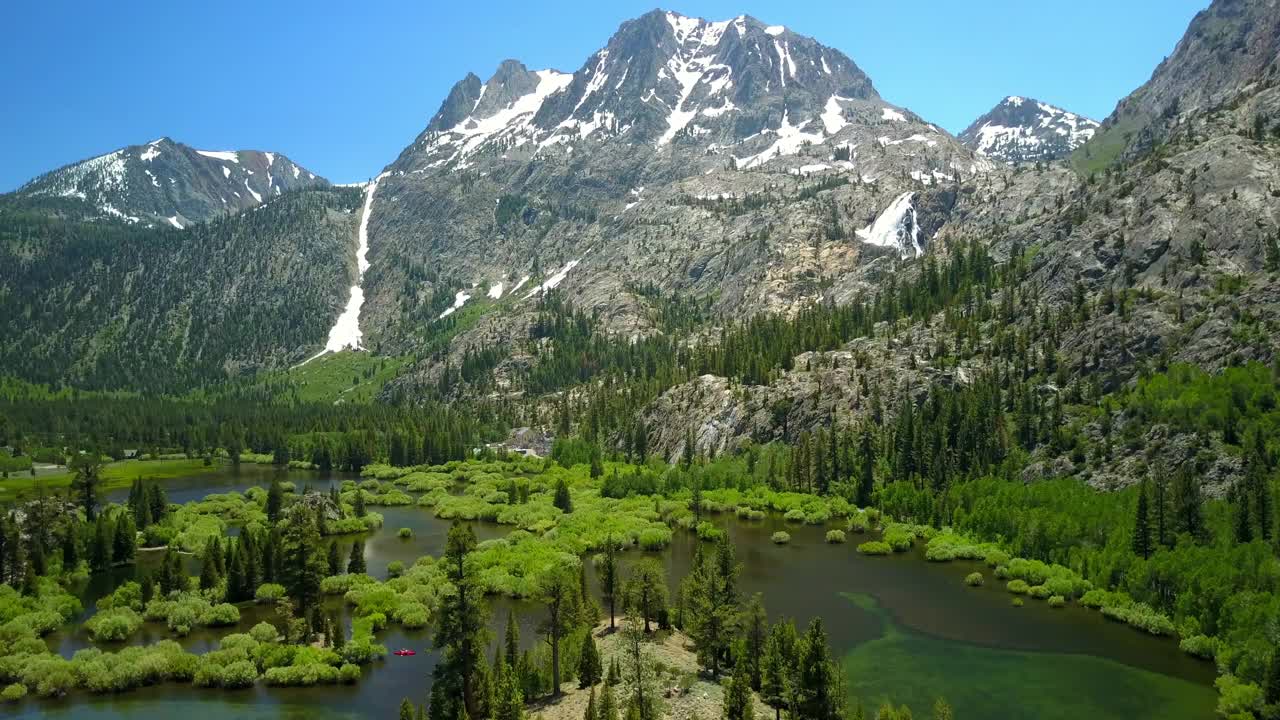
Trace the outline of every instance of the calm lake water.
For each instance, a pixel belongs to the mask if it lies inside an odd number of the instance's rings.
[[[726,514],[712,518],[729,531],[742,566],[740,586],[745,596],[762,592],[771,619],[791,616],[801,627],[819,615],[847,673],[851,696],[872,710],[885,698],[910,705],[923,718],[937,696],[948,698],[959,718],[1211,718],[1215,702],[1213,665],[1182,654],[1173,640],[1146,635],[1077,606],[1054,610],[1037,600],[1015,609],[1001,582],[970,589],[961,580],[979,565],[965,562],[929,564],[917,552],[888,557],[865,557],[853,550],[860,539],[851,533],[849,544],[831,545],[824,542],[825,528],[790,525],[778,517],[751,523]],[[56,701],[28,700],[15,709],[19,718],[133,719],[394,718],[402,697],[423,702],[437,655],[430,651],[430,630],[408,631],[392,625],[377,638],[390,650],[406,647],[418,650],[416,657],[391,657],[367,667],[358,685],[225,691],[170,684],[107,697],[80,695]],[[364,540],[370,574],[385,579],[387,563],[398,560],[408,565],[423,554],[440,555],[449,524],[416,507],[373,508],[385,517],[384,527]],[[166,482],[170,498],[177,503],[270,482],[273,476],[321,488],[349,477],[244,465],[238,473],[230,470]],[[520,617],[523,644],[532,645],[540,606],[532,602],[493,598],[491,618],[495,638],[500,638],[509,609]],[[239,627],[196,631],[179,642],[194,653],[214,649],[220,636],[243,631],[272,614],[270,607],[244,606]],[[673,589],[687,572],[697,538],[679,530],[670,548],[654,555],[665,562]],[[65,631],[49,637],[50,647],[67,656],[91,644],[83,631]],[[86,616],[113,579],[96,576],[85,590]],[[164,626],[149,624],[129,642],[148,643],[167,637]],[[511,528],[477,522],[478,538],[504,537]],[[786,527],[792,543],[780,547],[769,540],[773,532]],[[395,536],[399,527],[413,528],[415,537],[405,540]],[[344,562],[353,538],[337,539]],[[626,567],[645,555],[633,550],[623,555]],[[112,501],[122,501],[128,490],[109,494]]]

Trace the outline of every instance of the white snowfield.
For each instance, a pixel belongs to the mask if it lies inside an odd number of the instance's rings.
[[[538,286],[529,291],[522,299],[527,299],[555,288],[564,281],[570,271],[580,263],[582,259],[577,259],[570,261],[561,269]],[[520,284],[524,283],[523,278]]]
[[[438,319],[442,319],[452,314],[463,306],[473,297],[465,291],[458,291],[455,296],[454,304],[442,312]]]
[[[219,160],[233,162],[239,164],[238,152],[234,151],[218,151],[196,150],[197,153],[203,156]]]

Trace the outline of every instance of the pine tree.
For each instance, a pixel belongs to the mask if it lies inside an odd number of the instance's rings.
[[[597,715],[598,720],[618,720],[618,706],[613,688],[615,683],[612,681],[606,681],[602,688]],[[617,670],[616,662],[612,664],[613,670]]]
[[[202,566],[199,585],[202,590],[209,590],[215,588],[221,581],[221,577],[218,571],[218,564],[217,557],[222,554],[217,539],[213,538],[206,544],[202,559]]]
[[[749,665],[751,686],[753,690],[761,690],[761,663],[767,645],[769,628],[767,616],[763,603],[761,595],[757,592],[752,598],[744,614],[743,625],[745,632],[745,652]]]
[[[646,634],[651,632],[651,622],[657,618],[660,611],[666,608],[667,600],[667,589],[664,569],[654,558],[645,558],[636,564],[628,581],[626,596],[628,608],[636,612],[643,623],[643,630]]]
[[[169,510],[167,495],[163,488],[157,483],[151,483],[148,487],[147,491],[149,499],[151,522],[159,522],[168,516]]]
[[[95,530],[91,547],[90,562],[92,568],[97,571],[107,570],[113,563],[113,544],[114,534],[109,518],[105,516],[98,516],[95,522]]]
[[[871,432],[870,427],[863,427],[859,441],[859,476],[855,503],[860,508],[866,508],[871,506],[871,501],[874,490],[874,469],[876,461],[874,443]]]
[[[840,720],[843,716],[844,685],[840,678],[838,668],[830,657],[825,632],[820,618],[815,618],[801,640],[796,681],[793,691],[796,717],[808,720]]]
[[[933,720],[954,720],[954,714],[949,704],[942,698],[936,698],[932,712]]]
[[[699,547],[692,569],[683,586],[683,595],[688,607],[685,623],[696,648],[699,662],[712,677],[716,677],[728,656],[730,643],[737,631],[739,601],[736,586],[739,567],[734,556],[732,545],[725,534],[717,541],[715,556],[708,558],[703,556]]]
[[[367,570],[366,562],[364,556],[364,543],[358,540],[353,542],[349,556],[347,567],[347,574],[365,574]]]
[[[1150,557],[1152,550],[1152,543],[1148,504],[1147,484],[1145,480],[1140,487],[1138,494],[1132,544],[1133,553],[1145,560]]]
[[[316,519],[308,508],[302,505],[294,505],[289,510],[284,522],[284,533],[281,540],[282,578],[287,593],[294,602],[300,617],[306,617],[306,613],[320,601],[320,585],[325,567],[319,546],[321,541]]]
[[[570,513],[573,511],[571,498],[569,489],[563,478],[557,481],[554,493],[553,505],[565,513]]]
[[[244,541],[232,541],[228,540],[228,548],[231,555],[231,559],[227,566],[226,578],[227,582],[227,599],[232,602],[238,602],[250,599],[253,595],[253,589],[250,588],[245,567]]]
[[[723,720],[754,720],[754,714],[752,693],[750,685],[750,670],[745,650],[739,654],[733,673],[724,691],[723,712]]]
[[[448,534],[444,556],[441,561],[451,587],[442,599],[433,644],[444,655],[433,671],[429,717],[433,720],[454,720],[463,714],[478,717],[470,708],[478,708],[481,703],[477,696],[476,677],[479,668],[484,664],[483,654],[487,641],[485,609],[481,595],[467,567],[467,559],[476,546],[475,535],[469,526],[455,521]]]
[[[367,515],[366,505],[364,497],[364,491],[358,487],[354,492],[353,511],[355,517],[362,518]]]
[[[494,692],[493,713],[494,720],[521,720],[524,716],[524,699],[514,666],[509,666],[502,655],[499,655],[499,662],[494,674],[495,686]]]
[[[564,567],[558,567],[549,572],[540,589],[540,595],[547,613],[540,629],[551,649],[552,695],[558,697],[561,693],[561,642],[570,630],[578,612],[577,605],[578,601],[576,584],[569,570]]]
[[[73,472],[72,485],[73,490],[79,499],[87,521],[93,522],[97,517],[99,477],[101,465],[101,455],[95,450],[87,452],[80,452],[74,456],[69,464],[69,469]]]
[[[341,574],[341,561],[337,541],[329,542],[328,555],[328,576],[335,576]]]
[[[74,570],[79,565],[80,559],[79,537],[80,533],[80,524],[73,519],[68,522],[63,537],[61,546],[63,567],[65,571]],[[5,546],[6,540],[3,513],[0,513],[0,583],[5,582]]]
[[[603,669],[600,655],[592,633],[589,628],[584,637],[579,658],[578,674],[579,684],[581,688],[591,687],[600,682],[603,674]]]
[[[589,693],[588,702],[583,715],[583,720],[599,720],[599,713],[597,709],[595,691],[593,686]]]
[[[277,524],[280,520],[283,507],[283,487],[278,479],[273,479],[268,492],[266,504],[266,512],[269,522],[273,525]]]
[[[1186,464],[1176,473],[1174,481],[1174,528],[1178,534],[1185,533],[1197,541],[1204,540],[1205,530],[1203,515],[1203,498],[1200,485],[1190,465]]]
[[[615,615],[617,599],[621,591],[621,584],[616,555],[616,547],[613,538],[609,537],[606,542],[599,573],[599,579],[602,593],[609,607],[610,632],[616,630]]]
[[[513,610],[508,610],[508,614],[504,640],[504,653],[505,661],[509,669],[516,671],[520,657],[519,642],[519,627],[514,614]]]
[[[1253,540],[1253,528],[1249,510],[1250,506],[1250,499],[1247,492],[1243,488],[1237,487],[1232,492],[1235,508],[1235,515],[1234,538],[1237,543],[1246,544]]]
[[[790,620],[776,623],[772,626],[761,663],[761,693],[763,700],[775,709],[775,719],[780,720],[782,709],[788,706],[793,686],[792,677],[797,659],[796,654],[798,640],[795,628]]]
[[[113,562],[118,563],[128,564],[134,562],[137,542],[135,525],[133,516],[126,512],[117,513],[118,518],[115,523],[113,542]]]

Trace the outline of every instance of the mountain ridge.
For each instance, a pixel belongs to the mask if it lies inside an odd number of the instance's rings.
[[[1011,164],[1059,160],[1067,157],[1091,138],[1100,124],[1094,120],[1032,98],[1021,96],[1007,96],[992,109],[975,120],[957,136],[960,141],[980,154]]]
[[[281,153],[251,150],[218,151],[197,149],[165,137],[140,145],[132,145],[57,168],[27,182],[12,194],[21,197],[67,198],[82,201],[90,211],[125,223],[164,224],[180,229],[226,214],[253,208],[292,189],[329,185],[327,180],[298,165]]]

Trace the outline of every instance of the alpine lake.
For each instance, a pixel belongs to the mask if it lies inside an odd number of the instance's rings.
[[[945,697],[959,718],[1049,719],[1062,718],[1191,720],[1212,717],[1216,700],[1213,665],[1181,653],[1175,640],[1147,635],[1074,604],[1056,609],[1036,600],[1015,608],[1000,581],[974,588],[962,582],[969,572],[989,569],[976,562],[925,562],[922,548],[881,558],[857,553],[855,537],[847,544],[826,544],[825,527],[797,525],[775,515],[753,522],[724,512],[713,519],[730,534],[742,567],[739,582],[744,597],[761,592],[771,620],[791,616],[801,628],[816,616],[822,617],[834,651],[842,658],[850,696],[872,711],[885,698],[910,705],[917,717],[926,717],[935,697]],[[412,657],[389,656],[367,668],[357,684],[290,688],[258,686],[243,690],[204,689],[171,683],[114,695],[75,694],[58,700],[29,699],[7,710],[23,720],[46,718],[86,720],[216,720],[272,718],[395,718],[401,698],[425,701],[437,655],[431,648],[431,628],[410,631],[392,624],[376,638],[390,650],[410,647],[418,652]],[[337,537],[344,559],[352,542],[363,539],[369,572],[382,580],[392,560],[410,565],[422,555],[441,555],[450,521],[434,517],[430,508],[411,506],[374,508],[384,516],[384,527],[367,535]],[[171,503],[270,484],[274,477],[321,489],[356,476],[246,465],[164,482]],[[94,612],[94,600],[110,591],[119,577],[93,576],[81,592],[86,611],[73,625],[48,637],[50,648],[67,657],[93,644],[77,623]],[[493,638],[500,638],[509,609],[520,619],[522,643],[533,645],[541,607],[534,601],[490,597]],[[196,630],[178,641],[192,653],[216,649],[220,636],[243,631],[275,615],[271,606],[245,604],[238,627]],[[692,531],[677,530],[670,546],[652,555],[663,560],[673,589],[688,570],[697,538]],[[163,624],[149,622],[127,642],[146,645],[169,636]],[[478,521],[473,526],[479,541],[506,536],[512,528]],[[623,571],[645,553],[633,548],[621,555]],[[789,544],[773,544],[771,534],[784,528],[792,536]],[[127,490],[108,492],[104,500],[123,503]],[[141,552],[138,563],[157,562],[158,554]],[[396,536],[402,526],[414,530],[411,539]],[[188,571],[198,572],[198,561],[189,559]],[[588,562],[589,586],[598,587]],[[341,613],[341,597],[328,600]],[[131,579],[133,567],[116,571]]]

